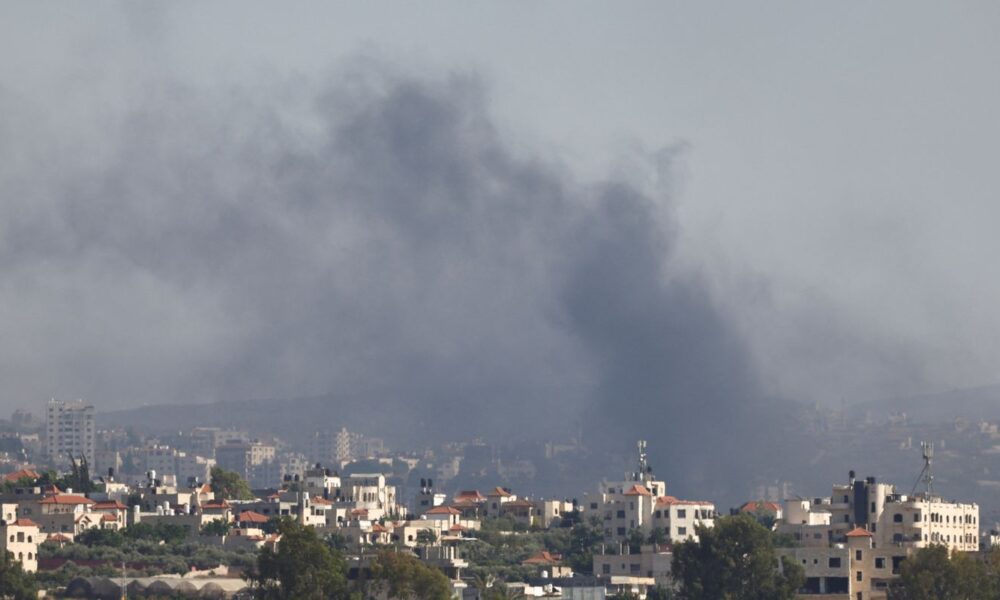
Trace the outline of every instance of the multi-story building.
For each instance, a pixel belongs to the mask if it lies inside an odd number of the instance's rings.
[[[684,500],[666,494],[666,483],[655,479],[645,459],[645,443],[640,441],[639,470],[630,474],[626,481],[614,483],[603,483],[598,495],[585,497],[585,508],[602,520],[606,541],[623,542],[633,530],[641,531],[647,538],[655,529],[660,531],[663,542],[682,542],[688,540],[697,540],[696,526],[712,527],[717,513],[713,502]]]
[[[252,487],[261,488],[277,485],[281,480],[280,466],[276,461],[276,447],[255,441],[249,442],[234,441],[223,445],[216,448],[215,455],[216,464],[221,468],[235,472],[248,481]]]
[[[58,465],[69,464],[70,456],[78,460],[81,456],[85,457],[88,463],[93,465],[95,456],[95,432],[94,407],[82,400],[70,401],[60,401],[53,399],[48,402],[46,417],[46,456],[51,463]]]
[[[310,441],[309,458],[314,462],[319,462],[325,464],[343,464],[355,458],[354,447],[359,436],[342,427],[339,431],[316,431]]]
[[[857,481],[852,470],[848,484],[833,485],[831,496],[810,501],[798,499],[785,501],[785,518],[779,521],[776,527],[779,533],[790,534],[803,545],[825,545],[844,542],[846,533],[859,527],[871,532],[875,548],[900,547],[922,548],[933,544],[944,545],[952,551],[972,552],[979,550],[979,508],[977,504],[952,502],[927,492],[910,495],[899,493],[893,485],[877,482],[873,476]]]
[[[918,549],[933,545],[943,545],[953,552],[973,552],[979,549],[979,509],[977,504],[947,501],[927,491],[911,495],[899,493],[894,486],[876,481],[873,477],[857,481],[852,470],[848,483],[833,485],[831,497],[785,500],[784,517],[776,525],[776,531],[794,538],[799,547],[779,550],[786,559],[802,565],[806,575],[805,596],[813,595],[854,600],[875,600],[885,598],[890,582],[899,575],[901,563]]]
[[[40,541],[40,530],[38,524],[27,518],[21,518],[12,521],[0,520],[0,552],[10,552],[21,565],[25,572],[36,572],[38,568],[37,552]]]

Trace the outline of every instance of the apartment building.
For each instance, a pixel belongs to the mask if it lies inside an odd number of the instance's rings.
[[[847,484],[833,485],[831,497],[786,500],[784,506],[784,518],[776,523],[776,531],[794,538],[800,547],[778,550],[788,560],[795,561],[804,568],[807,580],[803,596],[857,600],[877,600],[885,598],[891,581],[899,575],[902,562],[917,550],[932,545],[943,545],[953,552],[973,552],[979,549],[979,509],[977,504],[947,501],[927,491],[911,495],[899,493],[893,485],[877,482],[875,478],[856,479],[852,470]]]
[[[899,493],[893,485],[877,482],[873,476],[862,480],[856,479],[852,470],[847,484],[833,485],[831,497],[814,499],[810,502],[798,499],[785,502],[785,518],[777,522],[777,532],[789,534],[804,545],[826,545],[845,542],[846,533],[860,527],[872,533],[874,546],[879,548],[896,547],[922,548],[934,544],[947,546],[951,551],[973,552],[979,550],[979,508],[977,504],[948,501],[936,495],[924,492],[911,495]]]
[[[82,400],[62,401],[51,399],[48,403],[46,415],[46,456],[51,463],[61,466],[69,464],[71,455],[76,459],[83,455],[89,464],[95,465],[95,430],[94,407]]]
[[[682,500],[666,494],[666,483],[655,479],[651,468],[645,462],[645,442],[639,442],[639,469],[630,475],[626,481],[615,483],[603,482],[597,496],[586,496],[584,505],[588,511],[602,519],[606,541],[619,543],[625,540],[632,530],[640,531],[644,536],[648,536],[655,530],[660,530],[664,542],[678,543],[688,540],[697,540],[696,526],[712,527],[717,514],[714,503],[707,501]]]
[[[263,488],[276,485],[280,482],[280,466],[276,461],[276,447],[255,441],[250,442],[236,441],[231,441],[215,449],[215,457],[216,463],[220,468],[238,473],[255,488]]]

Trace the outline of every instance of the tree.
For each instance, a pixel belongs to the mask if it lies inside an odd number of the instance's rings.
[[[34,579],[31,574],[24,572],[20,563],[14,560],[13,554],[5,551],[0,551],[0,598],[15,600],[36,600],[38,596],[37,588]]]
[[[569,546],[566,555],[566,560],[574,571],[584,574],[591,574],[593,567],[593,556],[603,542],[603,532],[600,526],[600,521],[592,519],[589,523],[579,523],[571,529]]]
[[[217,498],[241,500],[252,500],[254,496],[247,482],[237,473],[223,469],[219,467],[213,467],[210,472],[211,480],[211,489]]]
[[[448,579],[440,569],[426,565],[411,554],[389,550],[383,550],[374,559],[371,568],[371,579],[367,585],[386,592],[388,597],[403,600],[449,600],[451,596],[451,586]]]
[[[988,572],[996,563],[991,555],[985,563],[973,560],[963,553],[956,552],[949,559],[947,547],[940,545],[935,545],[920,550],[913,556],[902,562],[899,579],[890,588],[889,599],[894,600],[984,600],[996,598],[997,577]]]
[[[201,527],[200,534],[204,536],[223,536],[228,535],[232,527],[231,523],[222,519],[217,519],[208,522]]]
[[[283,519],[279,527],[281,537],[276,551],[268,547],[262,548],[258,554],[256,567],[248,578],[255,600],[324,600],[347,597],[346,564],[339,553],[334,553],[316,534],[314,528],[301,525],[292,519]]]
[[[674,547],[673,573],[680,586],[678,597],[684,600],[791,600],[804,581],[801,567],[791,562],[782,564],[783,569],[779,573],[779,560],[774,550],[771,533],[751,516],[746,514],[717,519],[713,528],[698,526],[696,530],[700,541],[690,540]]]
[[[437,540],[437,535],[433,530],[429,529],[424,529],[417,532],[416,537],[416,542],[421,546],[428,546],[434,544]]]

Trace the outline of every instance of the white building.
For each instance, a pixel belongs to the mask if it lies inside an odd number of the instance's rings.
[[[38,524],[27,518],[22,518],[14,521],[0,521],[0,552],[10,552],[21,565],[25,572],[36,572],[38,568],[37,552],[40,541],[40,530]]]
[[[46,417],[46,455],[52,464],[61,465],[68,464],[70,455],[77,459],[81,456],[85,456],[88,464],[95,465],[95,432],[94,407],[79,400],[66,402],[53,399],[48,402]]]
[[[664,542],[678,543],[688,540],[697,540],[696,526],[713,527],[716,511],[713,502],[684,500],[667,495],[665,483],[654,478],[651,468],[645,462],[645,442],[639,442],[639,470],[630,474],[626,481],[613,483],[603,482],[597,496],[584,498],[587,511],[601,519],[607,541],[623,542],[632,530],[640,531],[646,538],[655,530],[659,530]]]

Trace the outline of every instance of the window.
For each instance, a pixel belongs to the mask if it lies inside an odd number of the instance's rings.
[[[624,527],[621,527],[617,528],[617,534],[621,536],[627,535],[626,534],[626,530]]]
[[[661,511],[657,510],[654,514],[654,517],[658,519],[661,518]]]
[[[875,560],[875,568],[878,569],[884,569],[885,567],[885,558],[883,557],[876,557]]]
[[[863,572],[861,571],[857,571],[856,574],[856,581],[860,581],[859,582],[863,581]]]
[[[903,521],[903,515],[900,513],[898,513],[893,515],[893,522],[898,523],[902,523]]]
[[[599,505],[595,502],[596,503],[591,503],[590,506],[591,510],[597,510],[598,506]]]
[[[607,564],[607,563],[602,565],[602,573],[605,574],[610,574],[610,564]]]
[[[828,561],[828,568],[841,568],[841,561],[840,557],[830,557]]]
[[[913,520],[914,522],[918,522],[921,520],[921,516],[919,512],[915,513],[914,512],[913,518],[914,516]]]
[[[683,536],[687,535],[687,531],[686,527],[678,527],[678,535]]]
[[[687,518],[686,517],[686,509],[678,509],[677,512],[677,517],[681,519]]]
[[[616,517],[619,518],[625,518],[625,511],[623,510],[618,510],[616,514]]]
[[[849,515],[845,514],[843,518],[843,520],[845,523],[849,523],[850,522]]]
[[[863,551],[861,550],[856,550],[855,556],[855,560],[860,561],[862,560],[863,555]]]

